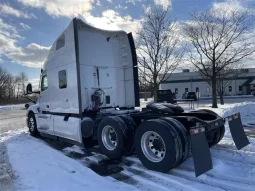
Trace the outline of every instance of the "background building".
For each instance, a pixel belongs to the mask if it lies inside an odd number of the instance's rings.
[[[195,92],[199,91],[200,95],[200,97],[207,97],[212,96],[212,89],[211,87],[201,75],[197,72],[190,72],[189,69],[185,69],[181,72],[177,73],[172,73],[170,77],[165,81],[160,84],[160,89],[164,90],[169,89],[173,90],[172,91],[177,93],[177,98],[181,98],[184,92]],[[227,96],[234,95],[249,95],[254,88],[255,86],[255,68],[249,68],[245,69],[241,69],[238,73],[239,73],[237,77],[230,82],[225,91],[225,95]],[[224,80],[227,82],[229,79]]]

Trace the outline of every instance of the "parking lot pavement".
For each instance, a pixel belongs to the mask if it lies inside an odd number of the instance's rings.
[[[0,191],[15,191],[14,180],[15,179],[13,171],[8,159],[8,156],[5,144],[5,142],[1,142],[1,136],[0,139]],[[1,134],[4,136],[3,134],[11,130],[17,130],[26,126],[26,110],[22,109],[23,110],[14,110],[0,111],[0,136]]]
[[[6,132],[10,130],[16,130],[20,128],[22,128],[26,126],[26,110],[24,109],[20,110],[14,110],[4,111],[0,111],[0,134]]]
[[[14,174],[12,170],[12,168],[9,162],[7,153],[5,144],[0,142],[0,190],[3,191],[13,191],[15,190],[14,181]]]

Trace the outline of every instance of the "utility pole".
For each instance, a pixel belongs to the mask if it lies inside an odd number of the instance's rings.
[[[147,101],[147,95],[146,86],[145,73],[145,57],[143,57],[144,65],[144,86],[145,90],[144,101]]]

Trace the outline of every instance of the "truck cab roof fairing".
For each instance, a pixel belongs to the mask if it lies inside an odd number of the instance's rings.
[[[73,33],[74,31],[74,22],[76,22],[78,30],[81,27],[85,27],[92,30],[101,31],[103,33],[107,33],[112,34],[108,37],[111,38],[114,34],[115,33],[125,33],[126,35],[126,32],[122,30],[106,30],[94,27],[94,26],[88,24],[80,19],[76,18],[74,18],[70,23],[66,29],[62,32],[54,42],[53,45],[52,45],[46,60],[44,63],[43,68],[44,71],[46,69],[48,64],[50,60],[54,57],[57,50],[56,49],[57,41],[65,34],[72,31]],[[73,38],[73,43],[75,43],[74,40]],[[65,38],[66,39],[67,39],[66,35]],[[70,41],[69,39],[69,43],[70,45]],[[67,41],[66,43],[68,43]],[[73,54],[72,56],[74,56]]]
[[[97,30],[104,32],[110,32],[110,33],[114,32],[119,33],[117,32],[122,32],[127,33],[123,30],[111,30],[101,29],[93,26],[85,22],[80,19],[76,18],[73,18],[77,20],[77,24],[80,24],[84,26],[92,29]]]
[[[110,38],[119,34],[125,34],[126,36],[126,32],[121,30],[117,31],[105,30],[97,28],[88,24],[84,22],[80,19],[74,18],[73,21],[74,32],[75,50],[76,58],[77,78],[78,93],[79,107],[79,114],[82,115],[83,109],[84,104],[82,100],[84,100],[82,96],[82,89],[84,85],[84,84],[81,83],[82,80],[84,80],[82,76],[83,72],[81,70],[81,65],[83,62],[83,60],[80,55],[80,52],[85,50],[80,50],[81,47],[80,47],[79,43],[82,43],[80,38],[82,38],[78,31],[84,30],[92,32],[104,34],[106,37],[106,41],[109,42]]]
[[[83,111],[91,109],[91,101],[88,100],[96,87],[105,89],[106,95],[111,97],[109,103],[105,103],[105,107],[116,106],[132,108],[139,105],[138,88],[138,78],[135,71],[138,68],[134,68],[137,64],[134,45],[131,33],[128,34],[122,30],[114,31],[101,29],[91,26],[79,19],[74,18],[72,22],[68,26],[59,36],[53,44],[47,59],[44,65],[43,70],[49,71],[49,82],[54,90],[51,91],[57,91],[57,76],[58,70],[66,70],[67,72],[68,89],[66,94],[69,105],[65,109],[61,110],[61,106],[56,108],[53,102],[52,110],[57,112],[72,113],[82,115]],[[100,79],[103,83],[94,84],[94,77],[89,75],[94,73],[93,68],[99,68]],[[114,89],[109,90],[109,86]],[[84,92],[86,88],[89,92]],[[55,77],[50,76],[55,75]]]

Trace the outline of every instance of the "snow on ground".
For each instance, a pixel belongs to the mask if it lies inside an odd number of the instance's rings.
[[[225,117],[230,116],[237,113],[240,113],[241,115],[242,124],[243,124],[245,130],[253,130],[255,133],[255,102],[254,102],[248,101],[250,102],[232,103],[228,103],[224,105],[218,105],[218,108],[211,108],[211,105],[209,104],[204,105],[196,109],[207,109],[211,110],[215,112],[222,117]],[[226,128],[225,137],[230,138],[231,138],[226,144],[229,144],[234,145],[231,135],[229,128],[228,123],[225,124]],[[251,146],[253,147],[255,151],[255,145]],[[224,141],[223,139],[222,142]]]
[[[161,173],[148,170],[144,167],[136,156],[125,157],[120,161],[113,161],[109,164],[109,160],[104,156],[100,154],[92,152],[88,155],[88,151],[82,148],[75,146],[53,147],[60,144],[56,141],[51,145],[48,141],[34,138],[28,135],[27,128],[23,128],[16,130],[10,130],[0,134],[0,148],[6,148],[6,151],[0,151],[0,157],[5,156],[4,153],[8,153],[8,160],[4,164],[0,164],[0,189],[9,191],[12,185],[1,188],[2,180],[6,180],[15,184],[16,190],[21,191],[29,190],[33,191],[50,190],[118,190],[150,190],[154,191],[169,190],[255,190],[255,138],[248,137],[251,144],[240,150],[237,150],[227,127],[225,135],[221,142],[211,149],[211,153],[213,161],[213,169],[202,175],[196,178],[194,172],[193,158],[191,157],[178,167],[173,169],[168,173]],[[255,102],[229,103],[216,109],[212,109],[208,103],[200,105],[200,109],[210,109],[224,117],[239,112],[241,113],[243,124],[250,126],[255,123]],[[108,176],[101,176],[95,173],[99,167],[112,173]],[[1,175],[1,167],[9,174]],[[13,118],[13,121],[17,121],[21,118]],[[141,105],[145,106],[147,102],[142,102]]]
[[[75,145],[74,146],[65,148],[65,149],[62,150],[67,153],[69,152],[73,152],[81,154],[84,154],[84,151],[81,149],[82,148]]]
[[[113,166],[116,164],[115,168],[122,168],[121,172],[117,172],[111,176],[99,176],[87,167],[86,164],[97,163],[99,167],[104,165],[104,161],[108,161],[103,155],[94,153],[88,156],[84,155],[84,149],[74,146],[63,148],[58,151],[52,148],[42,140],[31,137],[27,132],[27,129],[24,128],[17,131],[10,131],[0,135],[0,142],[4,142],[7,148],[9,159],[15,175],[15,182],[16,190],[20,191],[67,190],[131,190],[190,190],[255,190],[255,152],[254,148],[255,144],[255,139],[250,139],[252,145],[247,147],[243,150],[237,151],[234,146],[225,144],[228,139],[227,137],[215,147],[210,150],[213,158],[213,170],[209,171],[196,179],[194,173],[193,159],[191,157],[178,167],[173,169],[168,173],[161,173],[148,170],[144,167],[136,156],[125,157],[119,162],[113,162]],[[69,153],[76,154],[82,158],[76,159],[67,157]],[[107,168],[109,170],[110,164]]]
[[[12,168],[8,159],[8,156],[6,150],[6,146],[0,142],[0,190],[3,191],[7,190],[10,191],[15,191],[15,185],[13,180],[14,178],[14,174],[12,170]]]
[[[224,108],[223,114],[224,112],[223,117],[225,117],[231,115],[235,113],[240,113],[243,125],[248,126],[254,126],[255,124],[255,102],[241,102],[243,103],[236,104],[229,107],[225,109]]]
[[[153,102],[153,98],[148,98],[146,102],[144,99],[140,99],[140,108],[142,108],[146,107],[147,104],[151,102]]]
[[[220,116],[225,117],[229,116],[236,113],[240,113],[243,125],[248,126],[254,126],[255,124],[255,102],[254,102],[248,101],[250,102],[232,103],[228,103],[224,105],[218,105],[218,108],[213,108],[209,107],[212,105],[208,104],[204,105],[197,109],[209,109],[219,114]]]
[[[198,179],[208,180],[212,184],[216,185],[220,182],[224,182],[224,184],[228,184],[230,190],[242,189],[247,190],[254,189],[255,179],[255,165],[254,161],[255,155],[255,139],[250,137],[249,138],[250,144],[241,150],[238,151],[236,148],[231,135],[228,124],[226,122],[226,132],[224,137],[221,142],[212,149],[211,148],[211,152],[213,159],[213,170],[212,170],[201,176]],[[227,117],[236,113],[240,113],[242,122],[244,126],[245,130],[250,128],[255,130],[255,102],[249,101],[238,103],[227,103],[223,105],[218,104],[218,108],[211,108],[211,104],[205,103],[207,104],[200,104],[199,107],[194,109],[208,109],[213,111],[223,117]],[[190,158],[179,167],[182,168],[184,166],[190,170],[194,170],[193,166],[193,162],[191,158]],[[183,175],[188,172],[186,172],[177,168],[172,170],[174,172],[176,171]],[[180,103],[179,105],[184,106],[185,111],[189,111],[193,109],[187,108],[187,104]],[[248,187],[243,187],[242,183],[244,182],[254,186]],[[209,180],[213,177],[218,177],[223,180],[214,181],[216,180]],[[232,182],[225,181],[231,179]],[[248,97],[253,99],[252,95]],[[145,105],[147,103],[142,103]],[[232,183],[235,182],[235,184]]]
[[[15,110],[20,109],[24,109],[25,108],[25,104],[18,104],[16,105],[8,105],[0,106],[0,111]]]
[[[8,139],[6,143],[10,162],[17,176],[16,185],[17,190],[35,191],[56,190],[76,190],[74,191],[83,190],[119,190],[123,191],[128,190],[136,190],[135,188],[120,182],[116,182],[114,179],[107,177],[101,177],[88,168],[76,161],[51,148],[40,140],[32,137],[22,132],[21,134]],[[76,151],[80,150],[74,147]],[[9,131],[8,135],[10,135]]]

